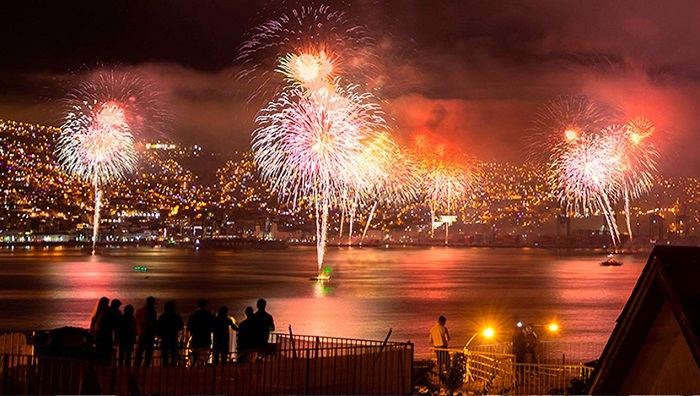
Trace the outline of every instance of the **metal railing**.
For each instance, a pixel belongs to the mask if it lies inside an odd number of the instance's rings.
[[[99,364],[95,361],[31,355],[7,354],[0,356],[0,394],[136,394],[234,394],[239,395],[302,394],[410,394],[413,363],[413,344],[299,335],[272,334],[269,350],[243,363],[235,360],[220,364],[186,365],[167,367],[157,366],[143,367],[119,366],[112,364]],[[156,354],[153,359],[154,364],[159,361]]]
[[[471,346],[467,349],[446,348],[448,349],[433,348],[435,352],[444,351],[449,352],[450,362],[464,362],[464,383],[461,388],[465,392],[476,394],[557,394],[580,393],[587,391],[582,388],[594,369],[583,364],[597,359],[603,348],[602,344],[586,343],[542,342],[536,352],[532,363],[516,363],[515,355],[511,354],[513,344],[507,343]],[[436,385],[445,380],[445,374],[438,368],[432,377]],[[456,359],[457,355],[464,358]]]
[[[34,352],[34,348],[31,342],[32,333],[11,332],[9,333],[4,333],[0,334],[0,354],[15,354],[32,355]]]
[[[465,388],[470,391],[481,394],[503,394],[513,389],[515,384],[514,355],[508,354],[477,352],[467,350],[465,353],[466,363]]]
[[[575,365],[579,363],[584,363],[595,360],[599,358],[605,345],[601,343],[585,342],[581,343],[577,343],[557,341],[541,341],[535,349],[534,354],[528,363],[550,364]],[[508,354],[512,353],[512,343],[507,342],[505,343],[474,345],[469,347],[469,351],[476,352],[497,353]]]
[[[508,394],[527,395],[537,394],[544,395],[557,395],[580,394],[588,391],[583,388],[576,388],[577,383],[582,384],[586,382],[594,369],[581,364],[575,365],[551,364],[521,364],[519,363],[515,365],[516,375],[516,386],[509,391]]]
[[[536,356],[536,362],[543,364],[552,364],[575,365],[592,361],[597,360],[601,355],[605,345],[601,343],[586,342],[582,343],[571,343],[552,341],[544,341],[539,343],[539,350]]]

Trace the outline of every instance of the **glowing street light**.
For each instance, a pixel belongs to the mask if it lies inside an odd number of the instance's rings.
[[[474,333],[465,345],[464,349],[468,349],[468,348],[475,339],[477,336],[481,334],[485,339],[490,339],[494,337],[495,333],[495,331],[490,327],[486,327],[481,333],[479,332]]]

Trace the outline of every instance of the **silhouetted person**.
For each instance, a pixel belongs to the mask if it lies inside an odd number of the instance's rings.
[[[205,364],[211,348],[211,337],[214,325],[214,315],[206,309],[207,305],[207,299],[201,298],[197,301],[198,309],[191,314],[187,323],[187,328],[191,335],[190,344],[192,351],[192,361],[193,365],[199,363]]]
[[[124,307],[124,311],[121,318],[120,323],[117,329],[117,338],[119,347],[118,356],[118,364],[121,366],[131,366],[131,359],[135,344],[137,331],[134,315],[134,306],[130,304]]]
[[[450,336],[446,324],[446,316],[439,316],[437,321],[430,330],[429,335],[429,341],[434,348],[436,353],[438,374],[441,378],[446,375],[447,371],[449,370],[450,362],[449,351],[447,351]]]
[[[138,341],[138,346],[135,361],[136,366],[150,366],[156,337],[157,315],[155,307],[156,301],[154,297],[150,296],[146,300],[145,305],[138,309],[134,315],[137,329]]]
[[[237,341],[237,362],[246,362],[249,351],[254,348],[254,342],[255,330],[253,321],[254,311],[253,307],[249,306],[245,308],[246,318],[238,324]]]
[[[214,364],[218,364],[219,360],[221,360],[224,365],[227,362],[230,345],[230,330],[238,330],[234,320],[228,315],[228,306],[220,306],[214,321],[213,342],[213,360]]]
[[[521,322],[516,321],[513,328],[512,339],[512,353],[515,357],[516,369],[515,373],[516,375],[516,380],[518,384],[522,384],[523,378],[524,366],[522,365],[525,361],[526,347],[527,345],[526,336]]]
[[[95,329],[95,354],[98,361],[105,364],[111,362],[113,355],[115,340],[115,336],[122,314],[120,310],[121,305],[121,301],[117,299],[113,299],[107,309],[98,317]]]
[[[253,321],[255,329],[254,342],[253,348],[260,349],[263,353],[267,350],[267,345],[270,333],[275,330],[274,321],[273,317],[266,310],[266,300],[261,298],[256,303],[257,310],[253,316]]]
[[[537,352],[539,348],[539,340],[537,335],[532,325],[527,325],[524,330],[525,340],[525,347],[524,362],[529,363],[537,363]]]
[[[175,302],[171,300],[165,303],[164,308],[164,313],[159,316],[157,323],[157,333],[160,338],[160,342],[163,366],[172,366],[176,365],[179,355],[178,334],[185,327],[181,316],[176,313],[175,308]]]
[[[526,336],[520,322],[516,323],[513,328],[512,339],[512,354],[515,355],[515,363],[525,363],[526,344]]]
[[[109,307],[109,298],[103,295],[96,303],[94,307],[92,312],[89,330],[90,334],[94,339],[96,336],[96,329],[99,319],[102,314],[106,312]]]

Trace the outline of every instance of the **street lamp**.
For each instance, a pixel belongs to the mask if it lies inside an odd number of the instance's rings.
[[[474,333],[464,346],[465,351],[466,350],[476,338],[480,334],[486,339],[494,338],[492,337],[496,334],[492,327],[488,327],[484,329],[483,328],[482,332],[478,332]]]

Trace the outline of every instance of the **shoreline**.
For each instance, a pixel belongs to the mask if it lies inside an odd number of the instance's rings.
[[[154,241],[122,242],[98,242],[95,247],[100,250],[139,249],[182,249],[215,251],[220,250],[250,250],[283,249],[289,247],[316,247],[316,242],[292,242],[276,240],[265,240],[238,238],[223,239],[218,243],[173,242],[169,243]],[[328,243],[326,247],[332,249],[355,248],[359,249],[366,248],[370,249],[425,248],[433,247],[456,248],[545,250],[582,251],[589,251],[604,254],[611,254],[611,249],[604,247],[576,246],[548,246],[500,245],[457,243],[446,244],[437,241],[436,242],[402,243],[397,242],[355,244],[341,243]],[[0,252],[5,250],[62,249],[84,250],[90,253],[92,249],[92,243],[85,241],[54,242],[46,241],[39,241],[35,242],[0,242]],[[645,248],[627,249],[623,248],[614,250],[614,254],[649,254],[655,245]]]

